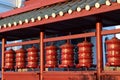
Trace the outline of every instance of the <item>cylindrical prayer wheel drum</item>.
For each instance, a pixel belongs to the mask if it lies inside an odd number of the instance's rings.
[[[37,68],[38,66],[38,49],[33,46],[32,48],[28,48],[27,51],[28,51],[27,58],[27,63],[28,61],[27,67],[30,68]]]
[[[57,66],[57,47],[52,45],[50,46],[46,46],[45,50],[46,54],[45,58],[46,56],[45,60],[46,62],[45,67],[48,68],[53,68]]]
[[[62,45],[61,47],[60,45],[61,51],[61,64],[58,66],[61,68],[67,68],[75,66],[74,65],[74,59],[73,61],[74,58],[73,45],[68,42],[67,43]]]
[[[19,68],[25,68],[25,56],[26,50],[25,50],[21,48],[18,50],[16,50],[16,66],[14,67]]]
[[[14,67],[14,58],[15,52],[11,49],[6,51],[5,52],[5,67],[3,68],[8,69],[13,69]]]
[[[88,68],[92,66],[92,47],[93,45],[89,42],[85,40],[86,41],[82,41],[84,42],[78,44],[77,47],[78,45],[78,55],[79,63],[75,66],[78,68],[84,67]]]
[[[106,41],[107,55],[107,61],[106,65],[109,66],[120,66],[120,40],[115,37],[114,37],[111,39]]]

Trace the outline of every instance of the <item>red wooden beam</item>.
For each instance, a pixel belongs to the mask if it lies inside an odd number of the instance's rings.
[[[37,2],[40,2],[42,0],[25,0],[24,5],[26,6],[31,5],[31,2],[33,4]]]
[[[95,36],[95,32],[89,32],[91,33],[78,34],[65,36],[58,37],[48,38],[44,39],[44,42],[48,42],[57,41],[71,39],[82,38],[86,37],[90,37]],[[5,47],[19,46],[31,44],[35,44],[40,42],[39,38],[38,40],[33,40],[21,42],[14,43],[6,44]]]
[[[43,74],[44,80],[57,80],[55,79],[60,80],[83,80],[87,78],[83,78],[86,77],[88,78],[86,79],[93,80],[94,77],[94,80],[97,80],[95,79],[96,75],[95,76],[96,72],[97,71],[45,71]],[[4,73],[5,79],[6,80],[24,80],[24,78],[28,80],[40,80],[39,77],[39,72],[33,71],[35,72],[29,72],[31,71],[27,72],[6,72]]]
[[[88,32],[90,33],[79,34],[71,35],[58,37],[48,38],[44,39],[44,42],[48,42],[57,41],[70,39],[74,39],[87,37],[91,37],[95,36],[95,32]],[[9,44],[5,44],[5,48],[6,47],[19,46],[31,44],[36,44],[40,42],[39,38],[38,40],[33,40],[21,42],[13,43]],[[113,30],[108,30],[102,31],[101,35],[102,33],[102,35],[115,34],[120,33],[120,29],[115,29]]]
[[[89,80],[98,80],[94,77],[96,77],[96,71],[48,71],[44,72],[44,73],[43,77],[44,75],[44,80],[57,80],[55,79],[60,80],[86,80],[84,79]],[[53,75],[54,75],[54,76],[53,77]]]
[[[48,38],[44,39],[44,42],[49,42],[62,40],[73,39],[82,38],[87,37],[91,37],[95,36],[95,32],[88,32],[90,33],[79,34],[71,35],[58,37]],[[31,44],[36,44],[40,42],[39,38],[38,40],[33,40],[21,42],[13,43],[9,44],[5,44],[5,48],[6,47],[19,46]],[[100,34],[104,35],[115,34],[120,33],[120,29],[115,29],[113,30],[108,30],[102,31],[102,33]]]
[[[67,0],[42,0],[38,2],[36,1],[37,2],[33,4],[32,2],[29,4],[32,4],[27,6],[26,4],[24,7],[18,8],[15,9],[10,11],[6,12],[0,14],[0,17],[3,18],[17,14],[29,11],[35,9],[45,6],[51,5],[57,3],[61,2],[65,2]],[[34,0],[34,1],[35,1],[36,0]]]
[[[106,30],[102,31],[102,35],[107,35],[120,33],[120,29],[114,29],[112,30]]]
[[[74,75],[79,75],[77,74],[84,75],[95,74],[97,72],[95,71],[44,71],[44,74],[49,76],[52,75],[53,77],[53,73],[55,75],[65,76],[66,75],[71,75],[69,76]],[[51,73],[52,73],[52,74],[51,75]]]
[[[10,47],[15,46],[19,46],[31,44],[35,44],[41,42],[38,40],[32,40],[28,41],[20,42],[7,44],[6,43],[5,47]]]
[[[88,33],[78,34],[65,36],[58,37],[48,38],[44,39],[44,42],[48,42],[57,41],[70,39],[75,39],[80,38],[91,37],[95,36],[95,32],[92,32]]]
[[[24,78],[28,80],[39,80],[39,72],[34,72],[36,71],[32,72],[33,71],[29,72],[31,71],[27,72],[4,72],[3,76],[4,74],[4,80],[24,80]]]
[[[102,5],[101,8],[100,7],[99,9],[93,8],[89,11],[83,10],[80,12],[75,11],[71,14],[66,13],[65,15],[61,17],[62,16],[58,16],[55,18],[50,17],[50,18],[46,20],[47,19],[43,19],[40,21],[33,22],[26,24],[24,23],[23,25],[13,26],[11,28],[1,29],[0,32],[6,32],[7,31],[19,29],[31,27],[41,25],[50,23],[54,23],[54,22],[66,20],[75,18],[87,16],[91,15],[96,14],[107,12],[116,10],[120,10],[120,4],[116,3],[114,3],[110,6]]]
[[[82,38],[89,37],[94,37],[96,33],[94,32],[90,32],[88,33],[78,34],[65,36],[58,37],[48,38],[44,39],[44,42],[50,42],[63,40],[72,39]],[[115,29],[113,30],[107,30],[101,31],[101,35],[107,35],[120,33],[120,29]]]
[[[100,74],[103,75],[108,75],[115,76],[119,76],[120,78],[120,71],[104,71]]]

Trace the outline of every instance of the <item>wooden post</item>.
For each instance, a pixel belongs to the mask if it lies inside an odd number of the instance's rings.
[[[4,80],[4,57],[5,49],[6,39],[4,38],[2,38],[2,68],[1,66],[2,70],[1,68],[2,72],[2,80]]]
[[[100,73],[102,72],[103,68],[103,58],[102,45],[102,34],[101,36],[102,26],[101,21],[98,20],[97,24],[96,22],[96,51],[97,55],[96,53],[97,61],[97,80],[101,80],[100,77]]]
[[[43,76],[44,66],[44,41],[43,43],[44,36],[44,32],[42,30],[40,33],[40,80],[43,80]]]

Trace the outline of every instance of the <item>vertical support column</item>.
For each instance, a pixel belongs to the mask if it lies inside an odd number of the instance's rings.
[[[44,66],[44,41],[43,43],[44,36],[44,32],[42,30],[40,33],[40,80],[43,80],[43,76]]]
[[[102,29],[102,24],[100,20],[98,20],[96,24],[96,51],[97,55],[96,53],[97,61],[97,80],[101,80],[100,77],[100,73],[102,72],[103,68],[103,58],[102,45],[102,37],[101,33]]]
[[[2,38],[2,80],[4,80],[4,55],[5,49],[6,39],[4,38]]]

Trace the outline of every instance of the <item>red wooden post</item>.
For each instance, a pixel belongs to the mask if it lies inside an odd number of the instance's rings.
[[[4,38],[2,38],[2,80],[4,80],[4,55],[5,49],[6,39]]]
[[[43,80],[43,76],[44,66],[44,41],[43,43],[44,36],[44,32],[41,31],[40,34],[40,80]]]
[[[102,46],[102,34],[101,36],[102,27],[101,22],[98,21],[96,24],[96,51],[97,55],[96,53],[97,59],[97,79],[100,80],[102,80],[100,78],[100,74],[103,69],[103,59]]]

